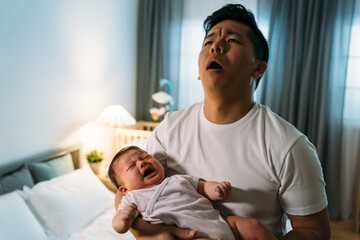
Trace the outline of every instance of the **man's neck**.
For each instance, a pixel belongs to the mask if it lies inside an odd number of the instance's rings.
[[[239,120],[245,116],[254,106],[254,102],[252,99],[245,101],[240,100],[238,101],[217,101],[213,99],[209,99],[205,98],[204,103],[204,114],[207,119],[211,122],[218,124],[228,124],[233,123]]]

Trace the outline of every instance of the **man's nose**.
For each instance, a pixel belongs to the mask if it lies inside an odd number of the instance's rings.
[[[216,41],[218,42],[214,42],[211,47],[210,51],[212,52],[210,53],[216,53],[220,54],[224,53],[224,47],[221,41]]]

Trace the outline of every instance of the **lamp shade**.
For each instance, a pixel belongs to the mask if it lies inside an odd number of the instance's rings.
[[[133,125],[137,122],[136,121],[132,115],[123,107],[120,105],[111,105],[107,107],[100,113],[100,114],[96,120],[97,123],[99,124],[116,128],[124,126]]]

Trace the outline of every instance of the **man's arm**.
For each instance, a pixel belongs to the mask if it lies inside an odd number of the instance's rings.
[[[293,145],[287,154],[279,176],[281,183],[280,193],[281,197],[280,202],[287,207],[283,206],[286,212],[291,210],[293,214],[288,214],[293,226],[293,230],[286,234],[283,239],[309,239],[313,240],[322,239],[329,240],[331,233],[326,198],[325,183],[323,178],[322,167],[317,155],[316,148],[304,137],[300,137]],[[321,205],[322,207],[317,209],[317,213],[300,216],[300,214],[293,209],[298,208],[303,210],[310,206],[316,205]]]
[[[170,226],[162,224],[151,224],[141,218],[137,217],[139,218],[136,218],[132,226],[131,232],[132,232],[137,239],[144,240],[154,240],[163,239],[167,240],[184,239],[194,239],[196,232],[195,230],[178,228],[174,226]]]
[[[291,231],[281,238],[281,240],[330,240],[331,231],[327,207],[325,209],[317,213],[306,216],[300,216],[288,215],[292,223],[293,230]],[[237,229],[237,230],[242,238],[246,238],[248,236],[253,236],[252,231],[256,230],[258,239],[271,239],[276,238],[267,230],[266,230],[260,222],[254,219],[248,219],[235,216],[230,216],[225,218],[232,229]],[[249,233],[249,229],[251,230]]]
[[[293,230],[284,236],[281,240],[308,240],[306,239],[313,240],[330,240],[331,232],[330,223],[328,213],[328,209],[326,208],[321,211],[317,213],[306,216],[301,216],[287,215],[290,219],[292,224]]]

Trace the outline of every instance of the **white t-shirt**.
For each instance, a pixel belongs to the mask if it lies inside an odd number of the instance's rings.
[[[221,238],[225,240],[236,240],[229,226],[221,216],[218,210],[215,210],[210,200],[198,193],[197,189],[199,178],[186,175],[175,175],[164,179],[162,183],[151,188],[138,189],[130,191],[127,195],[123,196],[119,209],[120,210],[130,203],[135,203],[138,208],[138,213],[141,213],[143,219],[153,224],[164,223],[168,225],[177,225],[178,227],[196,229],[197,233],[196,237],[205,237],[211,239]]]
[[[237,122],[223,125],[215,124],[207,120],[203,111],[203,103],[197,103],[186,109],[168,114],[166,118],[160,123],[151,136],[147,144],[147,151],[162,163],[165,167],[167,177],[175,173],[194,175],[210,181],[229,181],[233,187],[231,196],[225,200],[215,203],[215,207],[227,215],[234,215],[258,219],[261,223],[277,237],[282,236],[285,224],[282,222],[283,212],[294,215],[307,215],[321,211],[327,206],[327,201],[322,171],[315,148],[302,133],[293,126],[272,112],[269,108],[256,103],[250,112]]]

